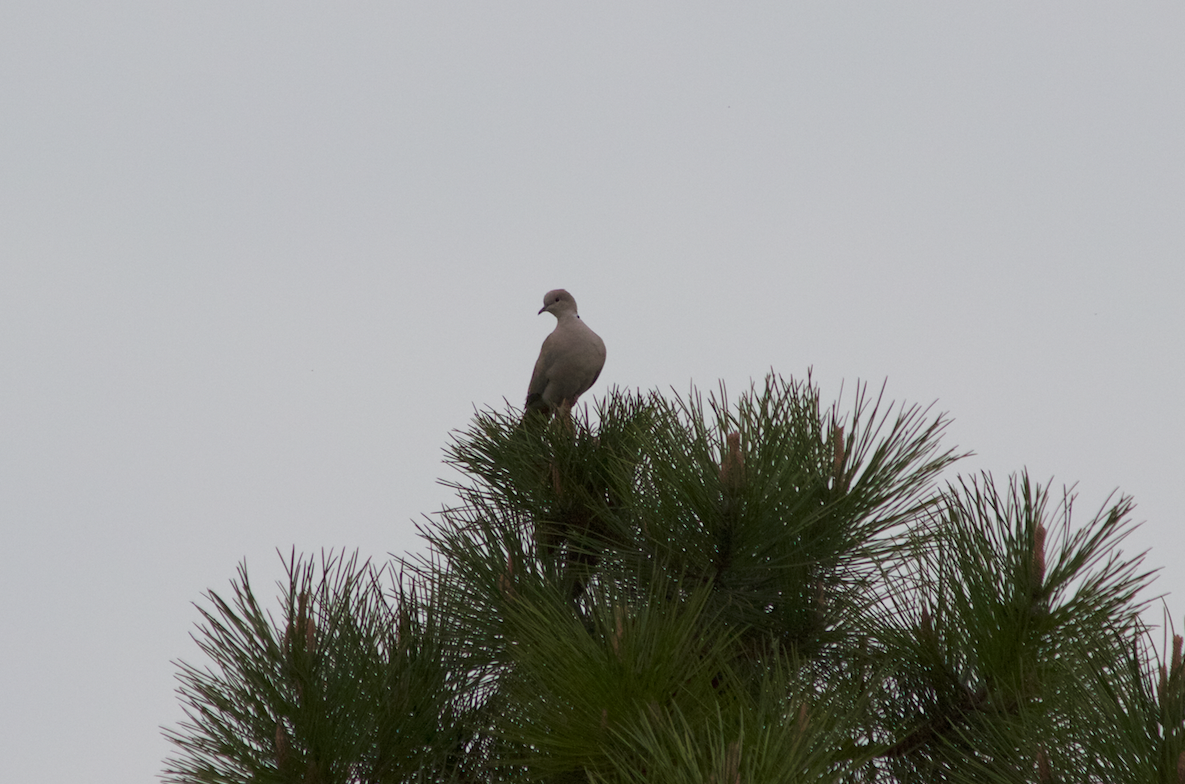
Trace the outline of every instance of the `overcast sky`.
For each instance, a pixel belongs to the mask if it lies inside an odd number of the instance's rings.
[[[411,521],[450,502],[440,450],[478,407],[521,403],[538,346],[555,321],[535,314],[547,289],[568,287],[609,352],[594,398],[611,386],[684,391],[725,381],[734,394],[770,370],[801,378],[811,366],[827,400],[860,379],[953,416],[946,444],[977,452],[960,467],[1079,484],[1081,524],[1113,489],[1135,495],[1141,527],[1128,550],[1148,549],[1179,626],[1185,609],[1183,534],[1185,443],[1185,7],[1180,3],[533,3],[313,4],[284,2],[65,2],[6,0],[0,5],[0,522],[2,526],[0,723],[6,781],[150,782],[170,751],[158,728],[180,720],[172,660],[196,660],[194,603],[208,589],[223,591],[243,558],[265,596],[282,572],[276,551],[342,548],[380,559],[420,547]]]

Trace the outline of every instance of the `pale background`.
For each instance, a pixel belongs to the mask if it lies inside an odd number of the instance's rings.
[[[344,548],[377,558],[420,548],[411,521],[449,502],[440,450],[477,407],[521,402],[538,345],[555,320],[535,314],[547,289],[569,287],[610,353],[594,398],[610,387],[711,390],[722,378],[734,394],[771,369],[800,378],[812,366],[827,399],[865,378],[897,400],[936,404],[956,419],[945,443],[978,453],[961,467],[1080,484],[1082,523],[1114,488],[1135,495],[1142,526],[1128,550],[1149,549],[1178,625],[1185,610],[1180,509],[1185,505],[1185,350],[1185,6],[1175,3],[538,3],[4,2],[0,7],[0,522],[2,526],[0,727],[6,782],[150,782],[170,750],[158,730],[179,720],[172,659],[196,660],[194,603],[208,589],[224,590],[242,558],[268,597],[284,552]]]

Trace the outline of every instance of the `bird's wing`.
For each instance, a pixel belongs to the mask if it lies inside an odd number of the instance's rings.
[[[541,404],[542,395],[549,382],[549,370],[556,331],[552,331],[545,339],[534,367],[528,388],[526,403],[527,409],[538,408],[544,408],[547,406]]]

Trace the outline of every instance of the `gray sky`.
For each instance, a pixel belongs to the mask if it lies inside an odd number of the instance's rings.
[[[172,659],[199,660],[190,635],[203,590],[223,590],[244,557],[264,594],[282,573],[276,551],[348,548],[376,558],[419,547],[411,520],[448,502],[440,450],[476,407],[521,401],[539,344],[555,320],[535,315],[548,288],[568,287],[609,349],[595,397],[610,386],[709,391],[723,378],[734,394],[771,369],[800,378],[811,366],[828,400],[860,378],[955,417],[946,443],[977,452],[961,468],[1079,483],[1081,523],[1114,488],[1135,495],[1142,526],[1128,549],[1149,549],[1179,626],[1185,609],[1180,510],[1185,506],[1185,351],[1185,8],[1179,3],[592,3],[293,4],[286,2],[5,2],[0,7],[0,516],[4,550],[0,722],[8,781],[151,781],[169,750],[157,727],[179,720]]]

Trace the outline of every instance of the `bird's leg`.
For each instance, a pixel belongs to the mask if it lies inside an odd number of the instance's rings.
[[[566,429],[574,435],[574,426],[571,414],[571,410],[576,400],[569,400],[565,398],[560,403],[556,410],[556,417]]]

